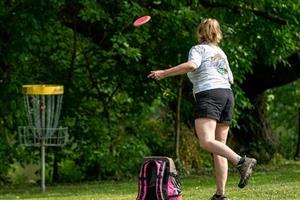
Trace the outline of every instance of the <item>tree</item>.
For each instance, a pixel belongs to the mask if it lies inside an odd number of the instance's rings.
[[[260,156],[269,159],[274,151],[276,140],[272,131],[266,118],[265,111],[266,106],[264,93],[267,89],[275,87],[297,80],[300,74],[298,66],[299,62],[299,26],[298,22],[299,16],[299,3],[296,1],[284,2],[286,1],[273,1],[263,0],[254,2],[244,1],[233,2],[201,0],[203,1],[172,2],[168,3],[159,1],[155,2],[143,2],[125,1],[119,5],[102,4],[98,4],[104,7],[109,5],[114,11],[115,7],[120,8],[125,5],[130,6],[133,11],[139,10],[135,14],[149,13],[153,16],[153,20],[149,26],[156,32],[149,32],[150,43],[148,49],[158,46],[155,42],[159,44],[159,49],[155,48],[160,52],[160,58],[153,57],[141,61],[147,65],[146,60],[149,64],[162,63],[171,60],[170,55],[181,55],[182,52],[187,52],[188,47],[192,45],[193,41],[189,39],[193,31],[185,25],[187,25],[195,27],[202,17],[211,16],[218,18],[222,24],[225,38],[223,47],[229,58],[237,84],[234,88],[236,92],[237,102],[237,125],[233,132],[235,136],[243,147],[245,152],[253,151],[253,145],[261,147],[260,152],[251,152],[258,157]],[[81,12],[79,8],[76,12],[71,12],[75,17],[81,29],[76,30],[96,41],[98,40],[92,36],[99,34],[94,22],[90,23],[86,21],[82,21],[78,15]],[[164,35],[168,36],[177,31],[176,38],[177,42],[172,42],[172,38],[168,38],[168,43],[162,46]],[[110,15],[110,11],[106,12],[110,16],[113,21],[117,20],[121,20],[123,16],[119,9],[118,16]],[[104,37],[107,42],[102,42],[102,48],[109,47],[109,42],[108,37]],[[65,10],[71,10],[72,6],[66,5]],[[119,31],[106,29],[108,31],[113,34]],[[165,17],[169,19],[169,22],[165,21]],[[105,23],[102,19],[98,23]],[[101,33],[105,36],[105,30]],[[143,27],[142,30],[149,28]],[[144,56],[149,52],[146,51]],[[200,12],[202,16],[198,16]],[[80,5],[84,7],[87,5]]]

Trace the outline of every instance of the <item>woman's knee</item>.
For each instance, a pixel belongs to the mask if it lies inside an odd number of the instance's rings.
[[[212,146],[212,141],[203,139],[200,139],[199,142],[201,148],[205,150],[210,150]]]

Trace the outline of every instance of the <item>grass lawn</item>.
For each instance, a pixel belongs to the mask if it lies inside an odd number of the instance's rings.
[[[124,200],[135,200],[137,192],[137,181],[131,180],[127,182],[104,182],[92,183],[68,184],[53,186],[47,186],[45,193],[41,193],[39,186],[2,186],[0,189],[0,199],[17,199],[40,200]],[[290,162],[278,167],[271,166],[267,167],[263,166],[258,166],[257,169],[248,186],[243,189],[239,189],[237,185],[239,178],[235,172],[230,172],[230,177],[228,181],[227,190],[228,197],[232,200],[300,200],[300,162]],[[181,177],[182,188],[183,192],[183,200],[207,200],[211,197],[215,190],[214,181],[213,176],[203,176]]]

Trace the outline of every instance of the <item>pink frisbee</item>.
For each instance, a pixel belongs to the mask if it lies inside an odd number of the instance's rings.
[[[134,21],[133,25],[136,27],[138,27],[148,22],[151,18],[150,16],[143,16],[141,17],[140,17]]]

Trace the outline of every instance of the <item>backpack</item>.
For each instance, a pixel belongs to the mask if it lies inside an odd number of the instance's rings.
[[[140,169],[138,187],[138,194],[136,200],[181,200],[181,192],[179,178],[176,170],[175,165],[172,159],[167,157],[145,157],[142,165]]]

